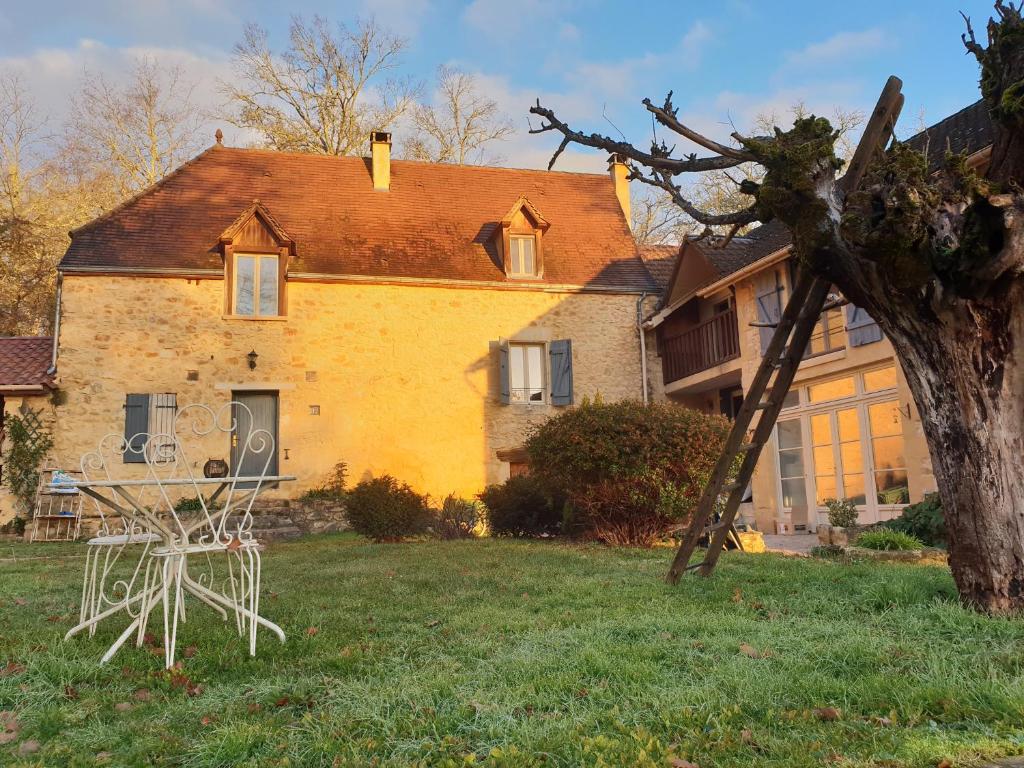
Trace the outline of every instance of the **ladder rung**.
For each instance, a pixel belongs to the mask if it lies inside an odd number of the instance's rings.
[[[684,572],[696,569],[701,567],[705,564],[704,560],[697,563],[687,565],[683,570]]]
[[[774,403],[769,400],[767,401],[763,401],[758,403],[755,407],[758,410],[763,410],[769,408]]]
[[[732,523],[727,523],[724,521],[719,521],[719,522],[709,526],[706,526],[701,533],[702,537],[722,528],[728,527]]]
[[[749,326],[759,328],[777,328],[780,323],[771,323],[765,322],[753,321],[749,323]]]
[[[763,444],[755,442],[742,444],[737,450],[737,452],[746,452],[759,447]]]
[[[721,492],[731,492],[738,489],[744,487],[744,484],[737,481],[737,482],[730,483],[722,487]]]

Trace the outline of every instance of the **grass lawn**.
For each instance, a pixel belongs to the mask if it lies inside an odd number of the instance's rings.
[[[1,765],[497,765],[680,766],[896,766],[977,765],[983,758],[1024,753],[1024,621],[986,618],[959,608],[948,571],[926,566],[833,563],[768,555],[727,554],[712,580],[688,577],[675,589],[660,581],[671,553],[498,540],[373,546],[344,534],[272,546],[265,555],[263,612],[289,633],[285,646],[262,631],[255,660],[232,629],[194,603],[179,637],[179,656],[188,649],[179,678],[170,679],[152,648],[125,647],[106,668],[96,662],[124,624],[112,624],[93,638],[60,639],[77,615],[82,546],[0,545],[0,707],[17,715],[0,753]],[[43,553],[52,559],[11,559]]]

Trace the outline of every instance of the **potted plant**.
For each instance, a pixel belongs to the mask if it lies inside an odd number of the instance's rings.
[[[831,498],[825,500],[824,504],[828,511],[829,526],[818,526],[819,541],[824,545],[829,545],[845,547],[850,545],[850,535],[856,527],[858,519],[858,512],[855,501],[848,499],[839,499]]]

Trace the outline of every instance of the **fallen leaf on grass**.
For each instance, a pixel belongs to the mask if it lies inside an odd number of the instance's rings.
[[[673,636],[671,632],[666,631],[658,632],[658,638],[662,640],[671,640]]]
[[[425,626],[428,628],[432,628],[438,626],[442,623],[440,619],[434,619],[427,622]]]
[[[742,643],[739,647],[739,651],[748,657],[757,659],[766,657],[770,655],[770,652],[766,651],[759,651],[748,643]]]
[[[207,726],[215,722],[215,718],[210,715],[205,715],[200,718],[200,725]]]
[[[16,739],[20,730],[20,726],[14,713],[10,711],[0,711],[0,744],[6,744]]]
[[[937,764],[937,768],[953,768],[953,763],[949,758],[944,758]]]
[[[66,697],[73,700],[78,699],[79,695],[77,690],[73,686],[69,685],[65,685],[64,692]]]
[[[182,655],[186,658],[191,658],[195,656],[197,652],[197,647],[194,645],[190,645],[185,648]]]
[[[290,701],[289,696],[283,696],[275,701],[275,706],[280,708],[288,705]]]
[[[133,698],[137,701],[145,702],[151,700],[151,692],[147,689],[137,689],[133,694]]]
[[[38,741],[29,739],[21,743],[18,749],[18,755],[26,755],[34,753],[38,751],[40,747],[40,743]]]
[[[257,703],[250,703],[247,708],[247,712],[250,714],[254,714],[258,713],[262,710],[262,706]]]
[[[27,605],[27,600],[23,598],[15,598],[13,603],[17,606],[23,606]]]
[[[696,764],[679,757],[674,757],[670,759],[669,764],[673,768],[698,768],[700,767]]]
[[[841,717],[841,711],[834,707],[826,707],[822,708],[817,708],[813,710],[813,713],[816,718],[822,721],[838,721]]]
[[[119,712],[126,712],[132,710],[132,704],[128,702],[119,702],[114,705],[114,709]]]
[[[0,667],[0,677],[14,676],[22,673],[26,669],[24,665],[10,660],[4,667]]]
[[[735,603],[739,603],[743,602],[743,598],[742,591],[738,586],[734,590],[731,600]]]
[[[741,742],[748,745],[752,745],[755,744],[752,733],[751,729],[743,729],[741,732]]]
[[[46,621],[50,623],[58,623],[63,621],[63,617],[55,614],[56,615],[51,615],[46,618]]]

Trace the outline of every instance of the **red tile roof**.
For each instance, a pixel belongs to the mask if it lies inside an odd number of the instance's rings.
[[[0,337],[0,388],[20,387],[25,389],[47,387],[52,384],[52,377],[45,372],[51,366],[53,337]]]
[[[644,263],[658,287],[658,291],[664,291],[669,283],[675,268],[675,263],[680,251],[680,245],[676,244],[657,244],[640,246],[640,253]]]
[[[545,283],[652,291],[655,286],[637,253],[609,176],[599,175],[391,161],[391,191],[373,191],[369,158],[323,156],[213,146],[139,196],[73,233],[72,242],[60,266],[67,272],[79,269],[222,270],[218,238],[257,198],[297,247],[291,273],[507,282],[492,237],[501,219],[523,195],[551,224],[543,236]]]

